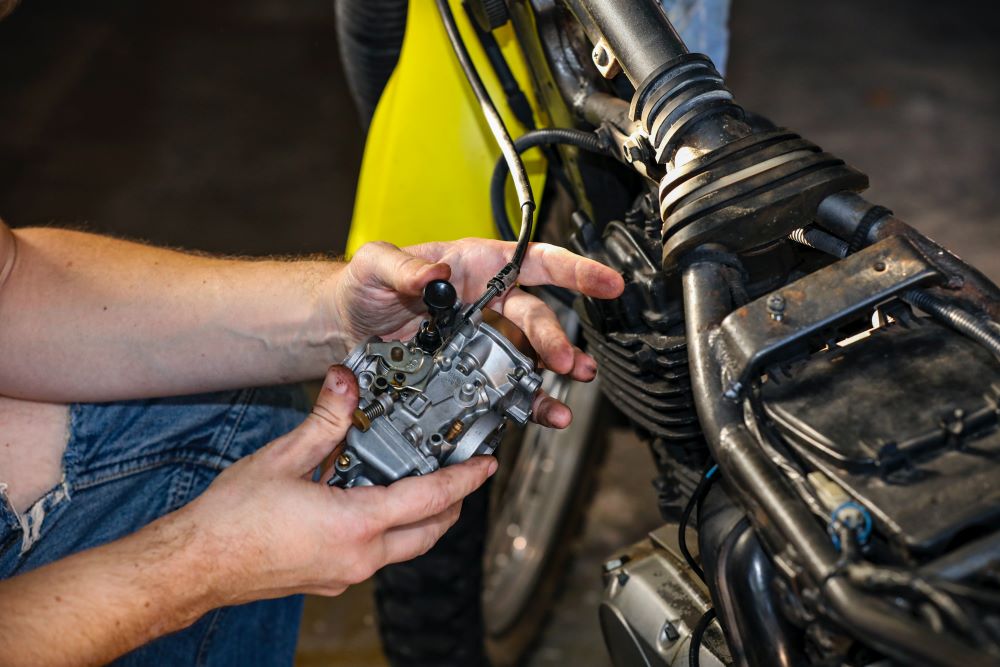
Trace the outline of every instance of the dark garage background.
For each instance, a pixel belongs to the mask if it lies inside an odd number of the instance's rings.
[[[338,61],[330,0],[123,1],[29,0],[0,26],[0,215],[12,225],[68,225],[171,245],[232,254],[279,254],[341,250],[346,237],[363,140]],[[871,196],[999,279],[1000,107],[998,20],[990,3],[917,0],[802,2],[795,0],[736,0],[729,82],[742,103],[798,131],[872,176]],[[534,664],[603,664],[595,610],[600,595],[599,562],[658,523],[647,455],[640,443],[623,431],[613,444],[567,590],[534,659]],[[333,601],[310,600],[298,660],[303,665],[382,665],[372,624],[368,589],[364,585]]]

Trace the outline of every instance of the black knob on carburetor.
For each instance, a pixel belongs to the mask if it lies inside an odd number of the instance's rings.
[[[440,347],[443,338],[442,330],[445,336],[454,319],[457,300],[457,293],[454,287],[448,280],[434,280],[427,284],[423,291],[423,300],[428,309],[430,319],[424,323],[417,337],[417,343],[427,354],[433,354]]]
[[[457,293],[455,288],[448,280],[434,280],[427,284],[423,291],[423,300],[428,309],[432,324],[439,328],[449,326],[454,316],[454,307],[457,301]]]

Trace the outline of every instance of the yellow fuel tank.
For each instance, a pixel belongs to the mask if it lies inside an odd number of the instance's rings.
[[[496,238],[489,202],[489,180],[500,152],[454,54],[433,0],[411,0],[400,60],[378,104],[367,137],[347,247],[348,256],[367,241],[384,240],[401,246],[436,240],[449,240],[471,236]],[[526,131],[510,111],[498,80],[459,0],[449,0],[461,33],[472,58],[509,131],[514,139]],[[536,114],[536,124],[546,126],[545,120],[537,118],[537,103],[524,59],[509,23],[493,32],[509,65]],[[536,200],[540,200],[546,173],[545,160],[536,148],[523,155]],[[508,185],[508,208],[517,226],[516,201]]]

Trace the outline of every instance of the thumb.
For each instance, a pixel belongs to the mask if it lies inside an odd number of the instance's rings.
[[[446,264],[427,261],[412,255],[389,243],[378,242],[367,244],[360,249],[354,259],[374,281],[405,296],[419,296],[426,285],[433,280],[450,278],[452,269]]]
[[[306,474],[314,470],[333,449],[343,442],[352,423],[353,412],[358,406],[359,398],[357,381],[353,373],[344,366],[336,365],[329,369],[312,411],[305,421],[287,436],[287,441],[281,448],[281,462],[298,475]]]

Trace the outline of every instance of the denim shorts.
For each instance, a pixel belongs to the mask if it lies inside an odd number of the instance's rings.
[[[186,397],[103,404],[77,404],[70,407],[70,436],[63,459],[63,480],[20,518],[0,496],[0,579],[14,576],[71,554],[115,540],[188,503],[201,493],[225,467],[299,425],[309,408],[300,386],[250,389]],[[155,641],[121,658],[115,665],[292,665],[302,607],[301,596],[214,610],[187,629]]]

